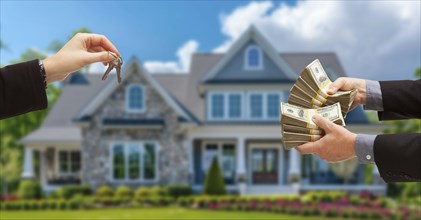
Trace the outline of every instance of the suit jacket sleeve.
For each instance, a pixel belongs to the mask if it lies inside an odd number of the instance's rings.
[[[377,136],[374,142],[374,156],[375,162],[383,179],[387,182],[408,182],[421,181],[421,162],[420,158],[421,154],[421,134],[388,134],[384,135],[377,135]]]
[[[0,77],[0,119],[3,119],[33,111],[47,108],[48,104],[43,77],[40,72],[40,67],[37,60],[11,65],[1,68]]]
[[[410,80],[404,80],[400,81],[379,81],[380,85],[382,94],[383,107],[384,111],[378,112],[379,120],[411,119],[412,118],[421,118],[421,80],[412,81]]]

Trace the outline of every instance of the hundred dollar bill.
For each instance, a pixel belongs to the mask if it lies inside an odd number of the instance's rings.
[[[309,141],[313,142],[320,139],[323,136],[321,135],[303,134],[298,133],[286,132],[282,132],[282,137],[284,141]]]
[[[307,109],[297,106],[286,103],[281,103],[281,124],[287,124],[294,125],[314,129],[320,128],[313,122],[312,117],[313,115],[318,114],[327,119],[339,125],[346,126],[344,121],[339,103],[334,103],[336,104],[316,109]]]
[[[290,150],[290,149],[309,142],[305,141],[284,141],[282,142],[284,146],[284,147],[286,150]]]
[[[318,135],[323,135],[325,134],[324,130],[320,129],[311,129],[303,127],[286,124],[282,124],[281,127],[282,127],[282,131],[285,132],[299,133],[303,134]]]

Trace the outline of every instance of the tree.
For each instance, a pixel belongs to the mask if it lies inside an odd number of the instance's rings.
[[[213,157],[212,163],[207,175],[206,176],[203,193],[207,195],[222,195],[226,194],[225,185],[221,170],[219,164],[217,157]]]

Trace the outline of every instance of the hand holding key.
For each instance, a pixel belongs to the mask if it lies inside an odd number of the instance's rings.
[[[43,60],[46,74],[46,79],[48,84],[55,82],[64,80],[69,74],[79,70],[85,66],[97,62],[102,62],[104,65],[115,60],[116,57],[110,56],[110,52],[114,53],[116,56],[120,56],[120,54],[114,45],[103,35],[83,33],[78,33],[62,48],[54,55]]]
[[[102,78],[102,80],[105,80],[108,76],[112,69],[115,68],[116,70],[118,82],[119,84],[121,81],[121,67],[123,63],[122,58],[117,56],[110,52],[109,53],[113,58],[114,56],[114,60],[109,63],[108,66],[108,67]]]

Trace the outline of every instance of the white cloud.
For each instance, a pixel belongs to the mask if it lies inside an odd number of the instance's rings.
[[[178,61],[169,61],[165,62],[159,61],[147,61],[143,64],[149,71],[154,73],[161,72],[186,72],[189,70],[191,58],[191,55],[197,51],[199,45],[197,41],[193,40],[189,40],[183,45],[178,49],[176,54],[178,58]]]
[[[282,3],[276,6],[271,2],[253,2],[238,8],[229,13],[221,16],[221,32],[227,36],[227,40],[213,50],[217,52],[224,52],[247,28],[251,24],[255,24],[269,40],[279,52],[307,52],[332,51],[337,53],[349,76],[374,79],[388,79],[411,78],[415,68],[421,66],[420,19],[420,2],[390,2],[368,1],[361,2],[341,1],[299,1],[294,7]]]

